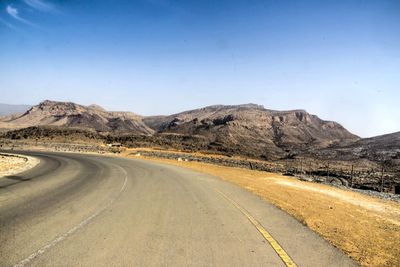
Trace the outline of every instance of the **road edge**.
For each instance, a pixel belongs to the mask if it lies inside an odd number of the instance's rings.
[[[0,156],[11,157],[17,158],[21,158],[25,160],[25,163],[22,167],[12,168],[6,171],[0,171],[0,179],[5,178],[5,177],[15,175],[26,171],[33,168],[39,164],[40,163],[40,159],[35,157],[29,156],[24,155],[16,153],[10,153],[0,152]]]

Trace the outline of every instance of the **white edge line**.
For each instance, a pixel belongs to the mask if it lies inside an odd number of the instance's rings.
[[[31,261],[39,256],[66,239],[68,237],[73,234],[78,230],[82,228],[107,209],[108,209],[124,190],[125,190],[127,182],[127,173],[125,169],[119,166],[118,167],[125,173],[124,182],[117,196],[116,196],[112,199],[103,207],[93,214],[82,221],[78,224],[73,227],[63,234],[59,236],[29,256],[13,266],[16,267],[22,267],[31,262]]]

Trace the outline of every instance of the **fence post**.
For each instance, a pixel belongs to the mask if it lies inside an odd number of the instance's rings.
[[[250,169],[253,170],[253,166],[251,162],[252,161],[249,161]]]
[[[351,177],[350,178],[351,182],[350,185],[352,189],[353,186],[353,169],[354,165],[351,165]]]
[[[329,181],[330,176],[329,175],[329,162],[327,165],[327,178]]]
[[[384,167],[382,163],[381,176],[381,188],[380,192],[383,192],[384,180],[383,179]]]
[[[285,166],[285,172],[287,175],[288,171],[288,160],[286,157]]]
[[[300,173],[302,176],[303,172],[303,166],[302,157],[300,160]]]

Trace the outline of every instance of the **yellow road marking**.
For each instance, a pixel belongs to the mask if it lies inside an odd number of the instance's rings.
[[[298,267],[286,252],[272,236],[255,218],[237,203],[233,200],[220,191],[216,189],[216,191],[232,204],[243,214],[247,217],[247,218],[256,228],[262,235],[265,239],[271,246],[281,259],[287,267]]]

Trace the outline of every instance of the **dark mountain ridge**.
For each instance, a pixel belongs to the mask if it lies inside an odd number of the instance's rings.
[[[400,132],[394,132],[396,133],[387,134],[374,137],[361,139],[351,143],[347,144],[341,144],[316,151],[315,155],[321,158],[331,159],[340,158],[348,160],[352,160],[356,159],[363,158],[374,161],[391,165],[396,165],[400,168]]]

